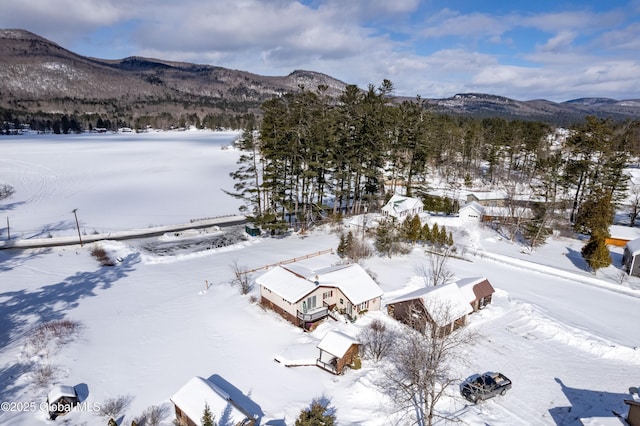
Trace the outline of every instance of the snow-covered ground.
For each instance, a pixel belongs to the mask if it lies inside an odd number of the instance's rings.
[[[393,414],[392,405],[377,389],[378,367],[365,359],[362,368],[337,377],[312,366],[286,367],[274,359],[303,360],[316,357],[318,340],[335,328],[354,335],[374,318],[392,322],[384,312],[371,312],[353,324],[327,321],[311,333],[305,333],[255,303],[256,290],[244,297],[231,284],[233,262],[252,268],[338,246],[338,237],[327,226],[304,236],[294,235],[280,239],[249,237],[229,247],[204,249],[192,241],[208,237],[201,232],[172,233],[156,239],[99,243],[118,263],[104,268],[88,253],[93,245],[27,250],[0,250],[0,401],[13,403],[0,413],[0,425],[107,424],[98,407],[107,399],[129,394],[131,402],[118,420],[124,426],[153,404],[165,410],[164,426],[172,424],[174,410],[168,399],[194,376],[222,380],[254,402],[261,424],[290,425],[314,397],[329,396],[341,425],[386,425],[407,423]],[[467,405],[454,387],[436,408],[471,425],[579,425],[582,417],[613,418],[612,411],[625,414],[629,386],[640,386],[640,279],[620,276],[621,250],[613,250],[614,265],[595,275],[589,273],[580,255],[581,241],[555,238],[532,253],[499,237],[491,230],[469,225],[456,228],[450,227],[467,260],[449,259],[448,267],[459,278],[486,275],[497,290],[491,307],[470,316],[468,325],[481,336],[458,368],[460,379],[484,371],[501,371],[515,382],[508,394],[474,406]],[[237,212],[238,203],[220,190],[233,188],[228,173],[234,169],[239,152],[220,148],[231,143],[238,133],[169,132],[136,135],[24,136],[1,138],[0,182],[15,186],[16,195],[0,203],[0,212],[9,219],[11,238],[69,237],[77,233],[73,209],[77,209],[80,228],[85,233],[118,231],[155,225],[168,225]],[[417,247],[409,255],[390,258],[373,257],[363,262],[376,276],[385,294],[383,302],[406,290],[406,283],[427,260],[423,248]],[[52,383],[72,385],[84,391],[88,408],[51,421],[29,403],[42,403],[50,386],[36,386],[37,370],[46,364],[54,368]],[[37,350],[26,342],[34,324],[65,318],[80,323],[80,330],[64,345]],[[338,262],[336,255],[327,254],[303,261],[312,268]],[[176,242],[180,250],[159,251],[152,248]],[[4,228],[0,239],[8,238]]]

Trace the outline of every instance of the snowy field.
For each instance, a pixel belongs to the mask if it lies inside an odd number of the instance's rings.
[[[0,401],[14,403],[0,413],[0,425],[106,425],[108,418],[101,417],[100,406],[106,399],[128,395],[130,402],[117,421],[125,426],[151,406],[160,406],[166,415],[162,424],[171,426],[174,416],[169,398],[194,376],[223,380],[253,402],[261,424],[289,426],[314,397],[327,396],[337,410],[339,425],[408,425],[393,413],[393,403],[376,390],[378,367],[365,359],[361,368],[336,377],[316,367],[285,367],[273,358],[316,357],[316,344],[329,330],[340,329],[354,335],[373,318],[390,321],[384,312],[371,312],[353,324],[327,321],[312,333],[304,333],[270,311],[266,311],[230,285],[233,262],[252,268],[338,246],[338,236],[327,227],[305,236],[292,235],[281,239],[249,237],[226,248],[202,250],[185,242],[180,250],[157,252],[148,247],[194,240],[198,233],[176,233],[148,241],[100,242],[118,264],[103,268],[89,253],[91,245],[41,249],[0,251]],[[640,386],[640,279],[620,277],[621,250],[611,252],[615,264],[593,276],[580,256],[581,241],[555,238],[532,253],[499,237],[492,231],[474,226],[453,229],[455,242],[465,247],[465,260],[449,259],[448,267],[459,278],[485,275],[497,289],[492,306],[470,317],[468,326],[482,335],[458,369],[460,379],[485,371],[501,371],[515,383],[507,394],[474,406],[466,404],[454,386],[436,408],[468,425],[581,425],[580,418],[597,417],[603,422],[615,420],[612,411],[625,414],[629,386]],[[16,194],[0,203],[0,213],[8,218],[12,239],[70,236],[77,232],[73,209],[77,210],[81,232],[94,233],[190,222],[194,219],[237,213],[238,202],[220,190],[233,188],[228,173],[234,169],[239,152],[221,147],[231,144],[238,133],[172,132],[135,135],[23,136],[0,138],[0,182],[15,186]],[[385,293],[382,303],[407,290],[406,283],[427,260],[420,246],[408,255],[389,258],[374,257],[363,262],[376,276]],[[42,403],[51,384],[67,384],[82,390],[91,410],[75,411],[53,422],[41,410],[17,409],[17,403]],[[82,325],[68,343],[37,349],[28,343],[29,331],[38,323],[67,318]],[[308,266],[317,267],[335,263],[339,258],[328,253],[305,261]],[[46,365],[54,372],[49,385],[37,385],[38,372]],[[1,229],[0,239],[7,239],[7,228]]]

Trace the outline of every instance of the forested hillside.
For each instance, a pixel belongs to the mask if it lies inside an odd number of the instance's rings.
[[[570,129],[562,131],[540,122],[497,118],[475,118],[434,113],[425,108],[420,99],[397,104],[389,102],[388,94],[393,90],[393,84],[386,80],[378,89],[371,85],[364,93],[354,86],[348,86],[337,102],[320,90],[285,95],[265,102],[262,107],[263,118],[259,128],[248,128],[239,144],[245,152],[234,175],[235,189],[229,192],[245,200],[246,211],[264,226],[277,227],[287,222],[308,223],[327,214],[358,214],[378,210],[394,191],[424,198],[436,189],[457,192],[484,189],[502,189],[514,205],[526,205],[534,211],[535,217],[514,231],[530,237],[541,229],[574,228],[590,234],[600,225],[592,223],[593,215],[610,220],[609,213],[627,190],[627,177],[623,172],[630,157],[637,157],[640,152],[640,125],[638,121],[619,123],[591,116]],[[595,206],[607,205],[604,216]]]

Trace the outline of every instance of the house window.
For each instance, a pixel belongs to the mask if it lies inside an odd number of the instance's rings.
[[[359,310],[363,310],[368,309],[369,305],[368,301],[366,301],[362,303],[359,306]]]
[[[340,297],[339,301],[342,306],[344,304],[344,300],[341,298]]]
[[[307,310],[312,310],[316,308],[316,297],[315,295],[307,298],[306,302],[303,301],[303,312],[307,312]]]
[[[332,290],[328,291],[323,293],[323,300],[330,298],[334,295],[332,295]]]

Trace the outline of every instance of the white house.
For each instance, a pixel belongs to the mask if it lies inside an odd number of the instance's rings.
[[[314,323],[330,316],[332,312],[338,312],[352,319],[370,310],[379,310],[381,305],[382,290],[360,265],[356,264],[339,265],[313,270],[294,264],[275,266],[255,280],[260,287],[261,304],[275,311],[292,323],[305,329],[311,328]]]
[[[386,217],[392,217],[402,221],[408,217],[411,216],[422,213],[424,205],[420,199],[394,194],[388,202],[382,208],[382,215]]]
[[[479,202],[473,201],[466,204],[459,209],[459,215],[460,219],[464,222],[481,222],[484,215],[485,209]]]

